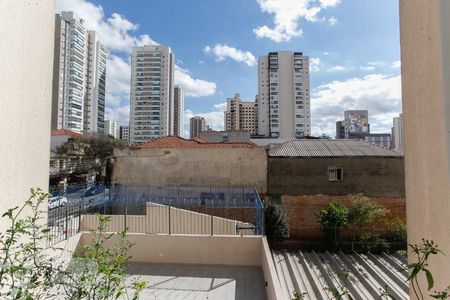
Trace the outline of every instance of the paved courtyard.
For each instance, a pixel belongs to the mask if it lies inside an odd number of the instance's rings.
[[[176,264],[164,264],[138,263],[134,262],[129,264],[127,271],[128,275],[136,275],[141,276],[141,280],[145,280],[149,282],[149,287],[144,290],[141,295],[141,299],[155,299],[159,300],[172,299],[190,299],[201,300],[206,299],[241,300],[266,299],[264,279],[261,268],[257,267],[227,266],[194,265]]]

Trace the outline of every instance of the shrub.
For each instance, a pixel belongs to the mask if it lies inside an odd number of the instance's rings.
[[[288,222],[287,218],[280,205],[274,201],[270,200],[265,200],[264,203],[265,228],[265,233],[269,242],[272,243],[278,243],[285,240],[285,239],[289,238],[289,233]]]
[[[348,219],[348,210],[343,204],[336,202],[332,202],[326,209],[322,209],[316,213],[316,216],[320,225],[321,230],[324,234],[325,242],[327,247],[331,247],[335,249],[337,246],[337,242],[339,239],[340,234],[343,229],[347,227]]]
[[[348,211],[348,222],[350,226],[353,230],[353,234],[352,249],[353,247],[353,242],[356,241],[357,237],[368,232],[366,227],[381,223],[383,220],[388,210],[381,206],[371,202],[370,198],[365,196],[362,194],[356,194],[354,195],[350,195],[351,201],[351,205]]]
[[[392,240],[396,245],[396,249],[400,249],[404,250],[407,249],[407,225],[405,220],[401,218],[396,218],[386,223],[389,228],[392,234]]]
[[[10,227],[4,232],[0,232],[0,299],[93,299],[138,299],[139,294],[146,285],[146,282],[133,281],[131,289],[125,285],[127,263],[130,258],[127,254],[132,244],[126,239],[126,230],[118,234],[118,242],[110,247],[105,247],[104,243],[112,237],[104,232],[109,218],[99,216],[99,228],[93,231],[94,238],[91,244],[83,248],[83,256],[72,260],[67,268],[63,265],[59,264],[55,255],[51,255],[43,247],[50,237],[48,227],[44,223],[46,214],[41,209],[41,205],[47,205],[49,195],[38,189],[32,189],[30,198],[20,207],[11,208],[2,216],[9,221]],[[53,248],[47,250],[61,250]],[[132,290],[132,294],[127,293]]]

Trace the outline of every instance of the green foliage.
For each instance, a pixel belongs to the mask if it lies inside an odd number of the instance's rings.
[[[323,290],[329,294],[329,299],[333,299],[337,300],[346,299],[353,300],[353,298],[350,293],[346,288],[344,283],[341,280],[348,281],[351,274],[349,269],[344,269],[342,273],[338,274],[337,272],[336,274],[338,277],[338,283],[337,287],[333,287],[331,288],[327,286]]]
[[[405,220],[400,218],[395,218],[395,219],[387,221],[386,224],[389,228],[392,234],[391,238],[392,240],[396,245],[396,249],[407,249],[407,225]]]
[[[332,202],[326,209],[322,209],[316,213],[316,216],[320,225],[321,230],[324,234],[325,240],[327,246],[333,246],[334,249],[337,245],[337,242],[339,238],[340,232],[347,226],[348,222],[348,210],[343,204],[336,202]]]
[[[369,252],[369,251],[375,254],[380,254],[385,252],[389,252],[390,248],[390,246],[386,239],[382,238],[377,234],[369,233],[362,233],[359,237],[359,243],[362,245],[359,247],[359,251],[364,252]]]
[[[411,264],[407,267],[410,272],[408,279],[411,283],[412,288],[415,295],[417,299],[424,299],[424,296],[418,281],[419,274],[424,274],[426,278],[429,292],[434,286],[434,279],[432,274],[429,269],[429,263],[428,263],[430,256],[440,254],[444,254],[434,242],[428,240],[422,239],[422,244],[410,244],[411,252],[416,258],[416,262]],[[450,297],[449,290],[450,292],[450,285],[447,289],[441,292],[435,292],[430,296],[437,299],[446,299]]]
[[[265,228],[265,233],[269,242],[273,243],[277,243],[289,238],[289,233],[288,222],[287,218],[280,205],[274,201],[270,200],[265,200],[264,203]]]
[[[140,293],[148,284],[144,281],[139,282],[136,277],[131,285],[132,296],[128,295],[129,289],[125,284],[126,276],[125,271],[129,257],[127,253],[132,245],[126,237],[126,231],[120,232],[117,236],[117,243],[112,243],[112,235],[105,235],[106,225],[110,218],[99,216],[99,228],[91,233],[94,237],[90,245],[83,247],[81,257],[74,258],[67,268],[57,262],[56,257],[48,254],[55,248],[43,249],[49,238],[49,229],[45,224],[45,213],[39,208],[47,203],[49,195],[38,189],[32,189],[30,197],[20,208],[16,207],[8,210],[3,216],[9,221],[9,229],[0,233],[0,299],[97,299],[101,300],[118,299],[138,299]],[[104,245],[109,241],[110,247]]]
[[[348,224],[358,231],[369,225],[373,225],[381,223],[388,211],[388,210],[377,204],[371,202],[370,198],[365,196],[362,194],[357,194],[353,195],[350,195],[351,201],[351,205],[348,212]]]
[[[110,135],[94,134],[90,135],[84,135],[78,138],[72,139],[58,147],[57,148],[57,154],[60,156],[81,156],[86,158],[95,159],[99,160],[102,165],[108,157],[112,156],[114,148],[120,148],[124,147],[123,141],[116,139]]]
[[[351,201],[351,205],[349,209],[348,216],[348,220],[349,224],[353,231],[352,249],[353,249],[353,245],[357,238],[359,237],[361,243],[363,248],[368,248],[367,244],[363,244],[367,234],[367,228],[369,225],[373,226],[382,222],[387,212],[387,210],[381,206],[371,202],[369,197],[364,196],[361,192],[360,194],[350,195]],[[378,245],[383,246],[383,241],[377,237],[377,241],[382,242],[377,244]],[[374,241],[374,237],[372,237],[372,242]]]
[[[295,291],[293,292],[293,296],[292,300],[299,300],[304,299],[307,294],[308,296],[308,293],[306,292],[301,292]]]
[[[130,299],[125,285],[127,261],[130,259],[128,252],[132,245],[126,236],[127,230],[118,233],[117,235],[105,233],[107,224],[110,220],[110,217],[98,215],[99,221],[99,225],[97,229],[92,231],[93,237],[91,244],[82,247],[80,256],[73,259],[63,279],[60,283],[69,299],[90,299],[92,295],[95,295],[95,299],[116,299],[120,297]],[[106,248],[104,245],[116,235],[118,240],[114,248]],[[145,286],[145,282],[139,282],[135,281],[132,286],[141,288]],[[133,298],[135,300],[138,294],[135,292]]]
[[[396,298],[394,296],[390,295],[389,291],[388,290],[388,286],[386,285],[383,287],[385,288],[381,288],[379,289],[381,292],[379,299],[382,300],[396,300]]]
[[[45,256],[43,252],[43,244],[47,241],[48,233],[48,229],[41,225],[43,222],[42,213],[39,208],[41,204],[46,203],[49,195],[38,189],[31,189],[31,195],[21,207],[16,207],[9,209],[1,216],[9,222],[9,228],[4,232],[0,232],[0,299],[47,299],[46,295],[51,295],[51,291],[53,287],[53,277],[56,272],[52,266],[53,261]],[[27,216],[23,216],[26,212]]]

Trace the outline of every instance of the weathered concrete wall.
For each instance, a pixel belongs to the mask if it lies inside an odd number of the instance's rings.
[[[332,201],[340,202],[348,207],[351,203],[351,199],[347,196],[338,196],[316,195],[314,196],[282,196],[281,201],[282,207],[288,218],[289,224],[290,238],[296,240],[317,240],[322,239],[322,234],[315,214],[320,210],[327,207]],[[373,198],[370,200],[377,204],[381,205],[389,210],[387,217],[389,219],[393,219],[397,218],[406,219],[406,204],[404,198],[391,199],[387,198]],[[382,231],[386,230],[387,226],[378,226],[377,230]]]
[[[203,186],[210,187],[245,186],[255,186],[259,192],[266,192],[267,156],[264,148],[198,148],[184,149],[172,148],[160,149],[145,149],[133,150],[129,149],[115,150],[114,156],[112,182],[123,185],[138,186],[142,185],[159,186]]]
[[[268,192],[272,195],[315,195],[319,194],[334,195],[347,195],[353,193],[363,193],[371,197],[401,198],[405,196],[404,177],[404,160],[401,158],[375,158],[371,157],[357,158],[281,158],[269,157],[268,162]],[[329,181],[328,170],[329,166],[343,167],[343,181]]]
[[[435,280],[434,290],[443,290],[450,282],[450,181],[450,144],[450,36],[449,32],[450,20],[450,0],[400,0],[401,55],[402,61],[402,86],[404,121],[407,214],[408,218],[408,243],[420,243],[423,238],[433,240],[446,255],[436,255],[430,259],[429,268]],[[422,291],[426,291],[426,280],[423,276],[418,278],[422,285]],[[412,255],[409,262],[416,262]],[[411,298],[415,299],[411,291]]]

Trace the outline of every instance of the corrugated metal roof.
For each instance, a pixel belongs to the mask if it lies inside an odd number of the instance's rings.
[[[274,148],[269,152],[269,156],[274,157],[296,157],[300,156],[307,157],[360,157],[364,156],[381,157],[401,157],[402,155],[394,151],[388,150],[361,140],[325,140],[293,139],[295,140],[290,140]]]
[[[292,299],[294,291],[305,294],[302,299],[330,299],[331,290],[347,291],[353,299],[381,299],[380,296],[385,290],[396,299],[409,299],[408,291],[407,274],[404,270],[407,265],[407,259],[399,256],[384,254],[380,255],[366,254],[345,254],[341,252],[336,254],[327,252],[320,253],[314,252],[300,252],[272,251],[274,261],[278,277],[286,299]],[[350,299],[346,295],[343,299]]]

